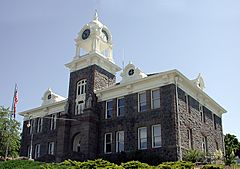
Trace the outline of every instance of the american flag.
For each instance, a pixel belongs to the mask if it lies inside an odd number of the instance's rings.
[[[17,84],[15,84],[14,94],[13,99],[13,107],[12,105],[14,120],[16,116],[16,108],[18,101],[18,91]]]

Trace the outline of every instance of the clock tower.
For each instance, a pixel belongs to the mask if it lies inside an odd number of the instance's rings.
[[[97,98],[94,92],[106,88],[115,83],[116,79],[115,74],[122,69],[114,63],[112,52],[112,36],[108,28],[99,21],[97,12],[95,12],[95,16],[91,22],[83,26],[75,40],[76,44],[76,52],[73,60],[65,65],[70,71],[69,89],[68,98],[68,105],[66,108],[66,113],[61,115],[63,118],[74,119],[71,121],[62,121],[59,127],[60,129],[58,133],[58,142],[59,146],[58,150],[60,155],[59,159],[69,158],[81,160],[88,159],[94,159],[96,156],[98,147],[97,146],[99,113],[97,109]],[[65,154],[68,154],[72,157],[64,157]]]

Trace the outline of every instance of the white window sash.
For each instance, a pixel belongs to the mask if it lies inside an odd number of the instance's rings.
[[[124,131],[119,131],[117,132],[116,133],[116,152],[120,152],[124,151],[124,135]],[[119,146],[120,146],[121,143],[123,146],[123,150],[120,150]],[[120,135],[122,135],[123,136],[123,140],[120,139]]]
[[[159,124],[155,125],[152,125],[152,148],[157,148],[162,146],[161,130],[161,126],[160,124]],[[159,127],[160,129],[160,133],[157,134],[159,135],[155,135],[154,129],[157,127]],[[156,141],[155,143],[156,138],[160,138],[160,145],[158,146],[156,146]]]
[[[112,133],[106,133],[104,139],[104,152],[105,154],[109,154],[112,153]],[[111,152],[107,152],[107,145],[110,145],[111,147]],[[110,135],[110,140],[108,143],[107,140],[107,135]]]
[[[121,116],[120,111],[121,107],[122,108],[124,109],[125,105],[124,104],[120,106],[119,105],[119,100],[124,99],[124,97],[120,98],[118,98],[117,101],[117,116]],[[125,100],[124,101],[125,103]]]
[[[147,131],[147,127],[140,127],[142,128],[138,128],[138,149],[147,149],[147,146],[147,145],[146,145],[146,147],[142,147],[142,143],[146,142],[146,144],[147,144]],[[146,137],[142,137],[141,132],[141,131],[145,130],[146,132]]]
[[[106,102],[106,108],[105,115],[105,119],[112,118],[110,117],[108,117],[108,111],[111,111],[111,113],[112,111],[111,116],[114,114],[112,114],[113,112],[113,100],[109,100],[107,101]],[[108,108],[108,105],[111,101],[112,103],[112,104],[111,108]]]
[[[141,110],[142,105],[143,106],[147,106],[147,103],[146,92],[140,92],[142,93],[138,93],[138,112],[142,112],[147,110]],[[143,95],[145,95],[145,100],[143,101],[141,101],[141,95],[145,94]]]
[[[160,93],[160,89],[154,89],[152,90],[151,91],[151,109],[161,108],[160,107],[160,96],[161,98]],[[155,98],[154,97],[153,92],[154,92],[157,91],[159,92],[159,97]],[[154,104],[155,101],[159,101],[159,107],[155,107]]]

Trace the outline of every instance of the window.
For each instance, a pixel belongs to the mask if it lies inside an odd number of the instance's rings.
[[[145,127],[141,127],[143,128],[138,128],[138,149],[147,149],[147,128]]]
[[[52,114],[50,120],[50,130],[55,130],[56,129],[56,125],[57,115],[56,114]]]
[[[123,116],[125,113],[125,99],[124,98],[121,98],[117,99],[117,107],[118,105],[117,112],[117,116]]]
[[[205,121],[204,119],[203,108],[203,107],[200,103],[199,105],[199,109],[201,122]]]
[[[205,153],[207,153],[207,137],[203,136],[202,137],[202,151]]]
[[[124,131],[120,131],[116,132],[116,152],[120,152],[124,151]]]
[[[160,108],[160,90],[158,89],[154,90],[152,90],[151,97],[152,103],[151,101],[152,105],[151,103],[152,106],[152,109]]]
[[[49,142],[48,145],[48,154],[53,155],[54,155],[54,142]]]
[[[138,97],[140,98],[138,98],[139,104],[139,112],[142,112],[147,110],[146,96],[146,92],[142,92],[144,93],[139,93]]]
[[[217,141],[215,141],[216,146],[216,150],[219,150],[219,145]]]
[[[104,152],[107,153],[111,153],[112,151],[112,146],[111,148],[112,144],[112,133],[106,133],[105,136],[105,141]]]
[[[216,117],[213,113],[213,122],[214,128],[216,131],[217,127],[216,120]]]
[[[109,101],[107,101],[106,104],[106,111],[105,118],[107,119],[112,117],[113,111],[113,101],[111,100]]]
[[[83,114],[83,111],[85,107],[85,102],[83,101],[77,101],[75,111],[75,115],[82,114]]]
[[[77,83],[77,96],[82,95],[86,93],[86,88],[87,80],[85,79],[80,81]]]
[[[189,112],[190,114],[189,103],[188,94],[185,93],[185,97],[186,105],[186,112]]]
[[[30,128],[29,129],[29,134],[32,134],[34,130],[35,121],[36,120],[32,119],[28,122],[30,123],[26,125],[30,125],[26,127]]]
[[[192,143],[192,129],[187,129],[187,133],[188,143],[189,149],[192,149],[193,148]]]
[[[154,148],[161,147],[162,144],[161,139],[161,125],[159,124],[157,125],[153,125],[152,128],[152,147]]]
[[[31,158],[30,157],[31,149],[31,146],[27,146],[27,157]]]
[[[35,159],[40,157],[40,144],[36,144],[35,147]]]
[[[37,133],[42,132],[42,128],[43,120],[42,118],[38,118],[37,121],[37,130],[36,131]]]

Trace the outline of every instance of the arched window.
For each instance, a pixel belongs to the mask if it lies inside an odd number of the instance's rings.
[[[86,88],[87,80],[85,79],[80,81],[77,83],[77,96],[82,95],[86,93]]]
[[[86,89],[87,81],[86,79],[82,79],[84,80],[80,80],[77,84],[76,93],[75,110],[75,115],[82,114],[85,106],[85,101]]]
[[[73,151],[76,152],[81,152],[81,144],[82,136],[81,138],[80,133],[78,134],[74,137],[73,144]]]

